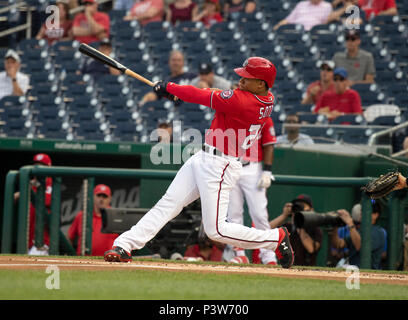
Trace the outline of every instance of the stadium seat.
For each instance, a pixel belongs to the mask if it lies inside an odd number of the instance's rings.
[[[331,124],[334,125],[366,125],[366,121],[363,115],[347,114],[346,115],[342,115],[337,117],[331,121]]]
[[[334,130],[332,128],[325,126],[302,126],[299,128],[299,132],[308,135],[312,138],[315,143],[326,143],[330,144],[335,142]]]
[[[370,125],[374,125],[391,126],[395,126],[403,122],[405,120],[400,116],[385,115],[383,116],[379,116],[374,119],[374,120],[369,122]]]

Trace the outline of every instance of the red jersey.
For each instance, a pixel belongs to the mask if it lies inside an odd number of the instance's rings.
[[[101,12],[96,12],[93,16],[94,20],[100,25],[103,26],[107,34],[107,37],[109,37],[110,29],[110,20],[109,16],[105,13]],[[80,27],[89,28],[89,23],[85,15],[85,13],[78,13],[75,17],[73,23],[73,27]],[[100,40],[97,36],[93,35],[89,36],[76,36],[75,39],[76,40],[82,43],[88,44],[92,42],[95,42]]]
[[[215,110],[215,114],[209,130],[206,133],[205,142],[209,145],[213,146],[225,154],[230,156],[239,157],[243,156],[250,147],[255,143],[272,111],[274,100],[273,94],[269,92],[267,96],[258,96],[252,93],[238,89],[232,90],[216,91],[209,89],[201,89],[188,85],[183,86],[170,82],[167,86],[167,91],[185,101],[191,103],[195,103],[207,106]]]
[[[272,118],[268,118],[265,123],[263,127],[261,132],[256,141],[251,148],[247,149],[246,155],[244,157],[245,161],[255,162],[259,162],[263,160],[263,147],[267,145],[274,144],[277,142],[276,135]]]
[[[28,248],[30,248],[34,245],[35,229],[35,220],[36,212],[35,207],[30,201],[29,208],[30,221],[29,226],[29,237]],[[48,212],[49,212],[51,207],[52,187],[52,178],[48,177],[49,178],[46,178],[45,201],[45,206]],[[49,230],[48,228],[44,228],[44,242],[48,247],[50,241]],[[34,185],[31,189],[36,193],[37,189]]]
[[[314,111],[316,112],[320,109],[326,107],[330,107],[330,111],[336,110],[348,114],[362,114],[361,99],[357,91],[352,89],[348,89],[342,94],[338,94],[333,91],[326,91],[321,97],[317,103]]]
[[[102,216],[97,216],[95,212],[93,212],[92,235],[92,256],[103,256],[105,251],[109,250],[112,248],[114,240],[117,238],[118,234],[106,233],[101,233],[102,221]],[[68,235],[69,239],[73,240],[78,236],[77,249],[77,254],[81,255],[82,229],[82,216],[83,214],[81,210],[75,218],[73,222],[68,231]]]

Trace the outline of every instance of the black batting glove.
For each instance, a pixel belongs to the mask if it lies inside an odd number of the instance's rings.
[[[154,85],[153,90],[159,98],[160,99],[164,97],[170,99],[170,97],[173,96],[169,93],[168,93],[166,89],[168,82],[163,81],[159,81]]]

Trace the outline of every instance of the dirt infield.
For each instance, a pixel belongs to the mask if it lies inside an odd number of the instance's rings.
[[[184,263],[160,260],[156,261],[151,261],[134,259],[131,263],[109,263],[102,260],[70,257],[48,257],[8,255],[6,256],[0,256],[0,269],[40,269],[52,265],[57,265],[60,269],[73,270],[78,269],[105,270],[136,269],[171,271],[186,271],[208,273],[224,273],[247,274],[255,274],[279,277],[344,281],[352,274],[339,269],[327,270],[294,267],[288,270],[277,267],[271,267],[259,266],[251,264],[247,265],[237,265],[194,263]],[[408,274],[404,273],[396,273],[365,272],[359,271],[360,283],[375,283],[403,285],[408,286]]]

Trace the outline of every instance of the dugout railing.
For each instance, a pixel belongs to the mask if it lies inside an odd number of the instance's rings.
[[[178,171],[172,170],[120,169],[112,168],[64,167],[24,166],[18,171],[9,171],[6,177],[3,210],[3,224],[1,253],[12,253],[12,232],[13,216],[17,208],[17,221],[16,254],[26,254],[28,250],[29,212],[29,205],[32,195],[30,181],[35,175],[39,182],[34,202],[36,210],[35,235],[35,244],[38,248],[43,246],[43,236],[45,219],[48,219],[50,242],[49,253],[53,255],[59,254],[60,245],[64,245],[67,251],[75,255],[75,251],[60,230],[60,212],[61,184],[63,177],[77,177],[83,179],[83,213],[84,220],[82,224],[84,234],[81,254],[86,255],[91,253],[92,241],[92,227],[93,191],[95,178],[104,177],[111,177],[123,179],[173,179]],[[388,269],[395,270],[402,243],[403,227],[403,201],[398,197],[391,194],[388,199],[390,211],[388,227],[388,240],[387,261]],[[283,185],[334,187],[348,187],[359,188],[372,178],[368,177],[357,178],[353,177],[315,177],[309,176],[275,175],[274,184]],[[361,269],[370,269],[371,263],[371,200],[362,192],[361,196],[362,210],[361,233],[362,240],[361,253]],[[45,201],[45,177],[53,177],[52,201],[50,215],[46,214]],[[21,193],[17,204],[14,200],[14,194],[17,190]]]

